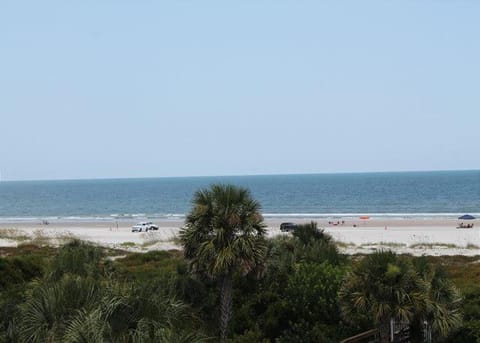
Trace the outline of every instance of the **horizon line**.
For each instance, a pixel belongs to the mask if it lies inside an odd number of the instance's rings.
[[[440,169],[436,170],[410,170],[364,171],[349,171],[327,172],[320,172],[298,173],[299,172],[285,173],[259,174],[238,174],[216,175],[195,175],[173,176],[147,176],[125,177],[103,177],[93,178],[89,177],[81,178],[70,178],[48,179],[0,179],[0,183],[11,182],[24,182],[47,181],[83,181],[106,180],[117,180],[140,179],[157,179],[180,178],[203,178],[226,177],[242,177],[265,176],[290,176],[299,175],[297,176],[306,175],[327,175],[350,174],[377,174],[400,173],[417,173],[440,172],[465,172],[480,171],[480,169]]]

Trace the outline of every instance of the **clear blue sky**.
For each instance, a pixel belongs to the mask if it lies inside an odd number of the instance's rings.
[[[4,179],[41,179],[336,172],[407,170],[480,169],[480,2],[466,1],[125,1],[118,0],[40,1],[2,0],[0,6],[0,170]]]

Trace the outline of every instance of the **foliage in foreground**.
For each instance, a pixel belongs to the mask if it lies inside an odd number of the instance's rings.
[[[264,277],[258,281],[242,278],[237,279],[238,288],[250,291],[241,294],[234,312],[234,327],[236,335],[233,341],[242,342],[249,338],[256,337],[257,342],[263,339],[273,342],[337,342],[352,329],[343,325],[337,302],[337,296],[345,271],[345,260],[338,252],[330,236],[318,230],[315,223],[299,226],[300,236],[275,238],[269,242],[268,257]]]
[[[438,268],[432,270],[425,260],[419,259],[414,265],[411,258],[398,256],[391,251],[374,253],[364,258],[346,277],[339,294],[343,316],[353,323],[358,322],[371,323],[380,328],[382,336],[386,339],[389,334],[390,320],[410,324],[414,336],[420,339],[424,322],[428,323],[432,330],[432,335],[438,339],[444,339],[461,325],[460,307],[460,297],[457,290],[451,283],[442,269]]]
[[[1,341],[10,342],[178,342],[205,341],[205,336],[197,332],[199,322],[189,307],[170,294],[167,284],[123,282],[108,276],[102,263],[102,252],[99,248],[78,242],[74,242],[60,249],[58,255],[50,262],[47,272],[40,278],[31,281],[25,291],[24,297],[15,308],[10,319],[2,317],[3,327]]]
[[[221,342],[225,341],[228,333],[228,328],[232,314],[233,277],[236,272],[245,275],[261,269],[264,263],[266,254],[265,229],[259,203],[253,199],[247,189],[230,185],[213,185],[209,188],[197,191],[194,196],[192,209],[187,216],[185,226],[180,232],[180,239],[184,249],[185,256],[193,273],[203,275],[219,281],[220,291],[220,318],[219,323]]]
[[[132,254],[116,261],[107,260],[102,249],[78,241],[53,252],[44,249],[31,254],[19,249],[23,255],[0,258],[0,270],[4,276],[0,293],[0,342],[42,342],[55,341],[78,342],[189,342],[206,340],[204,332],[213,337],[217,335],[220,298],[218,292],[218,280],[191,273],[180,252],[155,251],[144,254]],[[355,319],[346,314],[346,298],[338,296],[343,290],[356,284],[362,289],[370,289],[370,297],[376,292],[384,298],[368,299],[380,303],[380,299],[389,299],[389,294],[419,292],[417,303],[389,301],[390,309],[409,310],[414,314],[407,316],[417,324],[423,317],[431,323],[436,341],[474,343],[480,340],[480,290],[477,279],[456,279],[462,287],[463,303],[458,303],[458,294],[440,264],[450,270],[458,258],[416,258],[385,253],[364,257],[347,258],[339,254],[331,238],[318,230],[314,223],[302,228],[299,235],[278,237],[267,241],[267,257],[262,278],[237,272],[233,277],[234,298],[230,342],[334,342],[376,326],[375,312],[354,313]],[[442,327],[448,327],[449,335],[440,340]],[[463,324],[455,330],[457,323],[459,313],[463,314]],[[418,333],[418,326],[413,326],[414,333]],[[478,264],[469,264],[470,269]],[[408,285],[406,280],[414,280]]]

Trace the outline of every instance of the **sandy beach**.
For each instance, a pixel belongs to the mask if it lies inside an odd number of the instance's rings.
[[[305,223],[313,220],[336,240],[341,251],[348,254],[369,253],[381,249],[388,249],[401,253],[407,253],[415,255],[464,255],[469,256],[480,255],[480,224],[475,220],[470,222],[475,224],[474,228],[468,229],[457,229],[459,221],[455,219],[441,218],[411,218],[405,219],[375,218],[367,220],[362,220],[349,218],[339,219],[311,218],[276,218],[266,220],[268,237],[289,234],[279,231],[280,222],[292,221],[296,223]],[[59,244],[73,238],[77,238],[95,243],[103,246],[141,252],[158,249],[163,250],[178,249],[179,247],[175,239],[184,221],[178,219],[154,221],[159,227],[159,231],[151,231],[144,233],[131,232],[131,226],[136,223],[130,221],[110,222],[52,222],[47,225],[34,222],[8,222],[0,223],[0,246],[15,246],[33,241],[39,244]]]

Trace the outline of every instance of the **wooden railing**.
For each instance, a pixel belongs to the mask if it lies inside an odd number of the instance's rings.
[[[378,329],[374,329],[367,331],[348,338],[341,341],[340,343],[380,343],[380,333]]]

